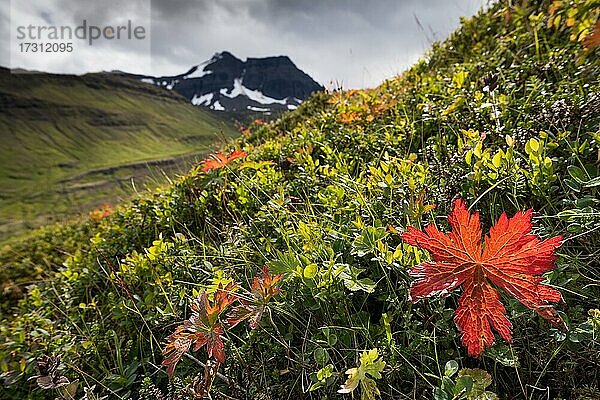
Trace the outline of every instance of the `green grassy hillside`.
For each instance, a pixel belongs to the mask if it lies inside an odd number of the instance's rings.
[[[6,69],[0,69],[0,220],[0,239],[15,235],[29,227],[41,225],[88,210],[105,202],[116,202],[119,197],[127,197],[133,192],[131,178],[142,188],[145,177],[150,175],[155,181],[166,182],[160,171],[160,166],[168,170],[184,165],[189,169],[191,155],[205,154],[212,143],[235,134],[232,127],[211,114],[192,106],[175,94],[136,81],[107,74],[91,74],[80,76],[41,74],[12,74]]]
[[[598,17],[598,0],[501,2],[469,20],[411,69],[374,89],[317,94],[293,112],[270,124],[257,122],[231,147],[248,153],[220,168],[195,168],[168,189],[156,191],[123,206],[111,214],[75,224],[48,228],[27,240],[4,248],[0,260],[3,270],[2,322],[0,328],[1,398],[67,398],[63,390],[39,387],[46,382],[78,382],[78,396],[94,385],[94,393],[112,398],[169,399],[202,398],[203,380],[215,374],[202,363],[222,361],[210,391],[212,398],[259,399],[422,399],[600,399],[600,263],[600,168],[600,73],[599,50],[588,36]],[[505,245],[489,263],[529,256],[497,269],[514,275],[515,286],[500,290],[487,262],[472,267],[491,295],[460,297],[476,289],[464,285],[447,291],[432,282],[428,289],[438,294],[414,303],[408,293],[419,277],[410,272],[420,263],[472,262],[461,253],[432,258],[429,252],[402,239],[409,225],[419,229],[435,224],[442,233],[450,231],[448,216],[457,197],[480,215],[484,235],[505,212],[509,216],[533,208],[533,234],[545,239],[563,235],[555,263],[549,254],[536,258],[539,244],[522,252],[518,244]],[[456,307],[470,307],[466,316],[475,316],[475,341],[486,339],[484,305],[495,301],[493,322],[506,338],[503,308],[512,325],[512,342],[495,335],[495,343],[476,356],[469,355],[453,317]],[[39,381],[37,363],[44,356],[61,356],[62,368]],[[471,254],[480,236],[472,222],[462,232],[464,253]],[[526,282],[542,281],[562,296],[546,303],[541,293],[528,289]],[[527,224],[505,225],[507,242],[529,230]],[[166,347],[171,368],[178,352],[182,357],[169,381],[162,352]],[[260,271],[266,264],[271,274],[282,274],[274,289]],[[236,322],[251,311],[254,324]],[[455,285],[451,273],[442,279],[446,286]],[[529,279],[522,269],[529,263],[529,273],[541,276]]]

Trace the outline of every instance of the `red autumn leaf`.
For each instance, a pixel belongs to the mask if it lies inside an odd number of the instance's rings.
[[[269,302],[272,298],[280,292],[280,288],[277,286],[282,277],[281,273],[273,276],[265,265],[260,274],[254,277],[250,293],[248,298],[239,298],[242,304],[233,308],[227,315],[226,323],[229,328],[233,328],[241,322],[247,319],[250,320],[249,324],[251,329],[256,329]]]
[[[550,304],[561,301],[561,292],[541,283],[544,279],[540,275],[555,268],[555,249],[561,245],[562,236],[557,236],[543,241],[536,235],[532,234],[531,211],[519,212],[509,219],[504,212],[490,231],[483,244],[479,213],[470,214],[463,200],[454,201],[454,208],[448,220],[453,231],[447,234],[441,232],[433,225],[427,226],[423,232],[411,227],[401,236],[406,243],[428,250],[433,261],[422,263],[412,268],[411,274],[417,278],[409,290],[413,301],[438,294],[443,294],[462,285],[463,290],[454,319],[462,334],[462,342],[471,356],[478,356],[494,342],[493,328],[504,340],[511,341],[511,324],[495,287],[501,288],[525,305],[547,319],[555,326],[565,329],[564,322]]]
[[[241,150],[234,150],[227,156],[226,156],[220,152],[218,152],[203,162],[202,172],[206,172],[217,169],[221,169],[228,165],[233,160],[246,157],[247,153]]]
[[[193,351],[197,351],[206,345],[209,358],[214,356],[215,360],[220,363],[224,363],[225,357],[222,335],[224,331],[223,327],[219,321],[219,315],[232,303],[238,299],[234,293],[237,289],[237,285],[231,283],[224,287],[220,284],[211,303],[206,292],[202,293],[191,306],[192,315],[174,330],[176,331],[166,338],[167,344],[162,353],[164,357],[162,364],[167,366],[167,375],[172,376],[176,365],[193,344]]]

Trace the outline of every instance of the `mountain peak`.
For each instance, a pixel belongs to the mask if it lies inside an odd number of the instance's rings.
[[[313,92],[325,89],[296,66],[288,56],[283,55],[258,58],[249,57],[244,62],[228,51],[216,52],[209,60],[193,67],[183,74],[167,77],[141,77],[142,81],[177,91],[195,105],[208,107],[214,110],[223,111],[245,112],[250,111],[269,113],[276,110],[294,109]]]
[[[289,57],[285,55],[281,55],[277,56],[272,56],[257,58],[259,57],[249,57],[247,58],[247,62],[265,61],[276,62],[288,63],[293,64],[293,63]]]
[[[216,54],[212,57],[225,58],[231,58],[238,59],[233,54],[228,51],[225,50],[225,51],[214,53]]]

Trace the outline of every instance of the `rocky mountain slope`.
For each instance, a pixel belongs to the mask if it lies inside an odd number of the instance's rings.
[[[226,51],[216,54],[210,59],[179,75],[156,77],[126,74],[148,83],[160,86],[178,92],[195,105],[204,106],[217,111],[244,112],[251,111],[269,113],[273,111],[293,110],[313,92],[325,89],[301,70],[286,56],[259,58],[248,58],[245,62]]]

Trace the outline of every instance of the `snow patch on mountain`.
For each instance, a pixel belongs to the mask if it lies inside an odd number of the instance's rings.
[[[221,105],[219,101],[217,100],[210,108],[217,111],[225,111],[225,108]]]
[[[175,85],[180,81],[178,80],[163,80],[158,82],[154,81],[152,82],[157,85],[162,86],[169,90],[172,90]]]
[[[287,98],[282,99],[280,100],[276,99],[266,96],[261,92],[257,90],[252,90],[242,86],[245,92],[246,96],[252,100],[264,105],[271,104],[280,104],[285,105],[287,102]]]
[[[261,92],[257,90],[253,90],[248,88],[243,85],[243,80],[240,78],[235,78],[233,88],[229,92],[226,87],[220,90],[220,94],[229,98],[235,98],[239,96],[245,96],[251,100],[252,100],[263,105],[276,104],[280,104],[285,105],[287,102],[287,98],[283,99],[276,99],[266,96]]]
[[[235,98],[244,93],[243,88],[241,84],[241,79],[237,78],[235,79],[234,80],[233,87],[230,91],[226,88],[220,89],[220,94],[229,98]]]
[[[191,103],[196,106],[209,106],[211,103],[214,96],[214,94],[213,93],[209,93],[204,95],[199,96],[195,94],[193,98],[191,99]]]
[[[267,112],[271,110],[268,108],[264,108],[251,106],[247,106],[247,110],[248,109],[252,111],[263,112]]]
[[[200,78],[202,77],[213,73],[213,71],[201,69],[199,67],[197,70],[192,73],[183,77],[186,79]]]
[[[183,79],[188,79],[201,78],[205,76],[213,73],[213,71],[211,70],[207,70],[206,67],[215,60],[215,57],[212,58],[192,68],[192,72],[188,73],[184,75]]]

